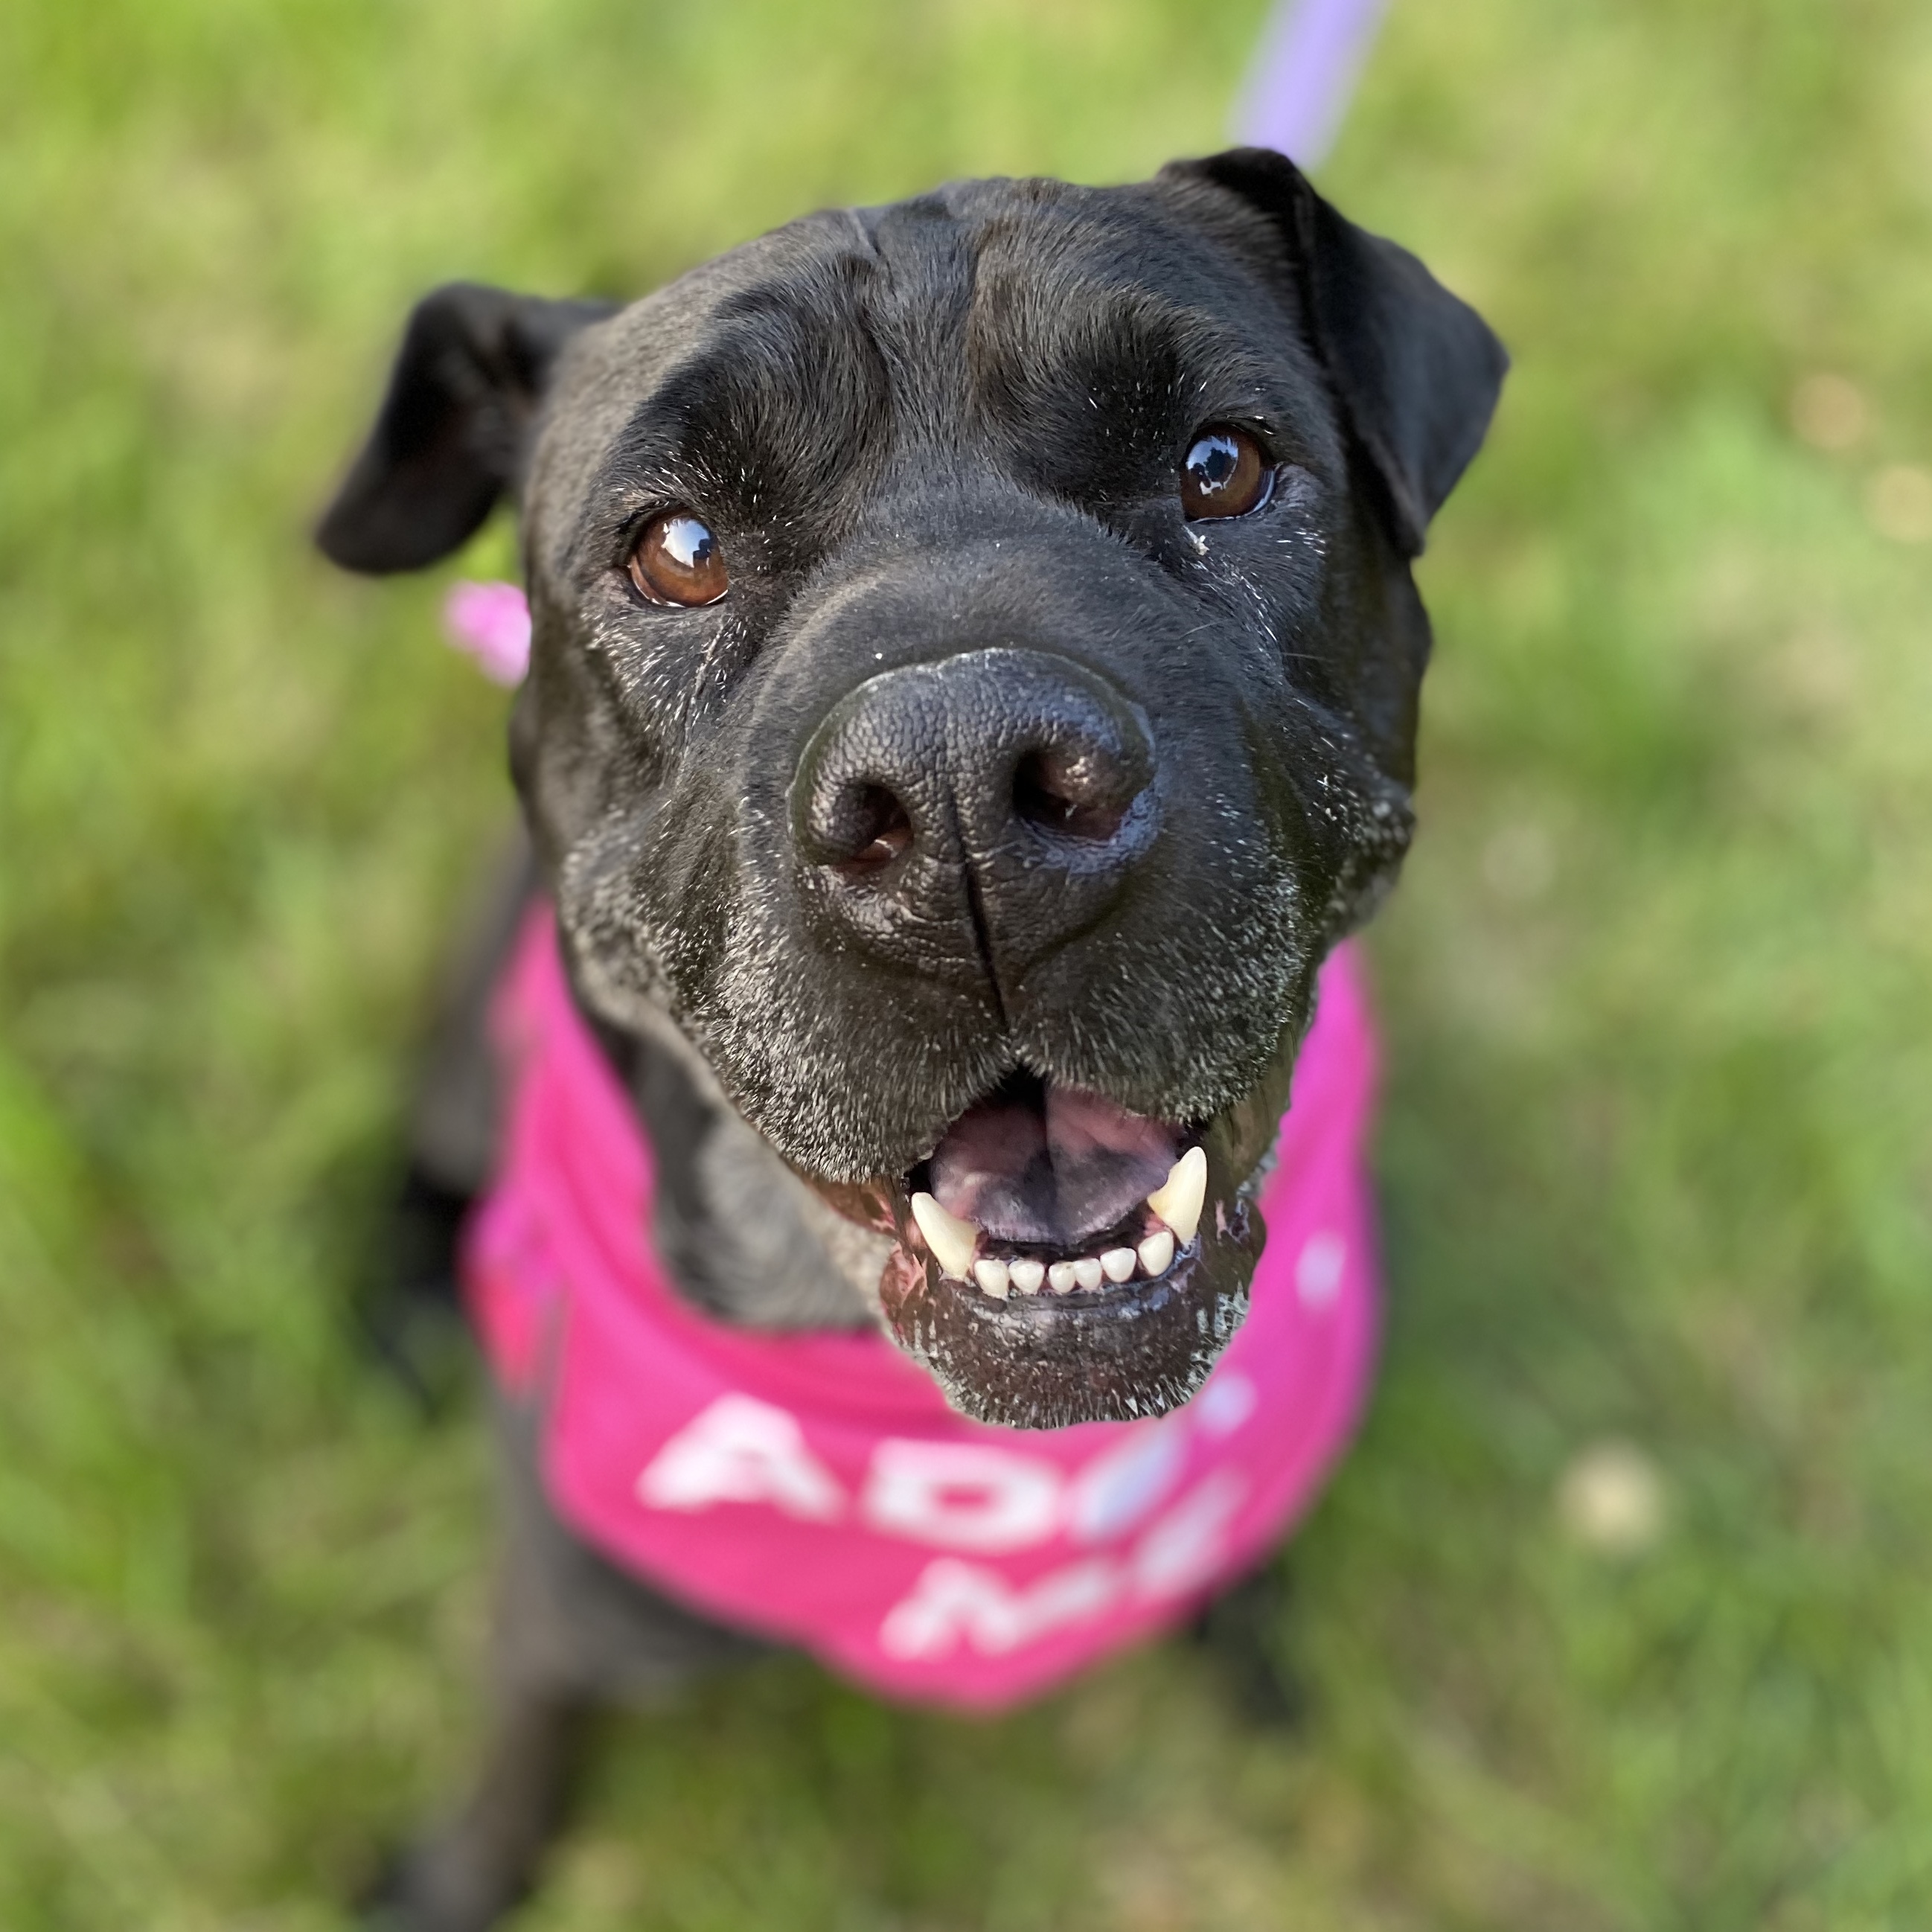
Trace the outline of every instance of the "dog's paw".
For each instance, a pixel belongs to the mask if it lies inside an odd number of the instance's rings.
[[[1189,1634],[1212,1659],[1239,1715],[1256,1729],[1282,1733],[1298,1732],[1305,1727],[1310,1705],[1304,1682],[1292,1660],[1286,1639],[1290,1616],[1291,1584],[1279,1559],[1254,1572],[1214,1600],[1197,1617]]]
[[[365,1932],[487,1932],[502,1922],[527,1894],[528,1885],[521,1880],[512,1881],[449,1840],[433,1838],[406,1847],[392,1857],[356,1901],[356,1924]]]

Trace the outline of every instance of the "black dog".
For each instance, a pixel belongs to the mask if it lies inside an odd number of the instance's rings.
[[[969,1416],[1034,1429],[1164,1412],[1195,1391],[1240,1316],[1262,1234],[1250,1200],[1271,1146],[1323,956],[1388,890],[1408,844],[1417,700],[1430,632],[1408,568],[1430,518],[1482,441],[1507,362],[1489,329],[1406,252],[1346,222],[1278,155],[1242,149],[1108,190],[1041,182],[970,182],[891,207],[816,214],[730,253],[624,310],[452,287],[417,309],[374,434],[320,528],[327,554],[364,572],[424,566],[461,544],[506,491],[520,498],[535,647],[512,724],[512,761],[575,993],[658,1149],[656,1238],[680,1290],[727,1322],[802,1328],[884,1324]],[[526,1883],[556,1802],[572,1714],[586,1698],[663,1685],[746,1642],[644,1589],[568,1534],[544,1502],[524,1412],[506,1406],[512,1506],[496,1750],[470,1809],[399,1865],[385,1898],[394,1923],[439,1930],[488,1924]],[[422,1166],[454,1196],[483,1181],[492,1130],[473,997],[424,1106]],[[1191,1160],[1193,1224],[1152,1264],[1070,1293],[1011,1293],[1008,1282],[1156,1231],[1146,1198]]]

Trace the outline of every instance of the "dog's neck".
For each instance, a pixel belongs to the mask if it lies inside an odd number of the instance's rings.
[[[655,1170],[654,1246],[675,1287],[695,1305],[722,1319],[750,1327],[793,1330],[867,1328],[875,1320],[873,1295],[890,1244],[841,1217],[788,1168],[727,1100],[700,1058],[668,1024],[646,1037],[600,1032],[652,1143]]]

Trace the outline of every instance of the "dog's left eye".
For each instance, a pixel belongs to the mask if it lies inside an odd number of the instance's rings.
[[[1258,507],[1268,495],[1274,475],[1256,440],[1245,430],[1232,427],[1216,427],[1202,432],[1188,451],[1182,466],[1180,494],[1184,514],[1189,520],[1228,518],[1243,515]]]
[[[720,547],[709,526],[687,510],[675,509],[662,513],[646,525],[627,559],[626,572],[638,593],[651,602],[682,606],[700,606],[716,602],[725,594],[730,580]]]

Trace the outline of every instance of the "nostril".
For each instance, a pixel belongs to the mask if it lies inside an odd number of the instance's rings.
[[[898,857],[912,842],[913,832],[910,818],[898,797],[886,786],[870,782],[852,787],[839,803],[839,844],[845,855],[841,862],[843,870],[860,876],[880,870]]]
[[[1113,838],[1126,816],[1126,803],[1118,799],[1118,787],[1108,784],[1105,773],[1094,770],[1090,757],[1068,755],[1052,750],[1037,750],[1024,754],[1015,770],[1012,793],[1014,811],[1023,821],[1065,837],[1099,842]]]

